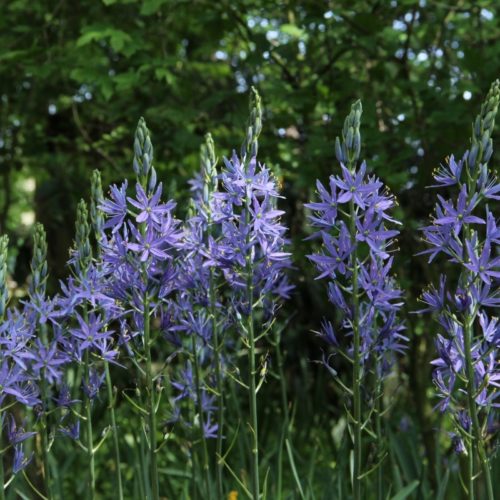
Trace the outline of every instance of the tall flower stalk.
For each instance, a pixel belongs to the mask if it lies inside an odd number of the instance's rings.
[[[245,245],[246,249],[245,264],[247,300],[246,325],[242,325],[247,336],[248,346],[250,415],[252,438],[252,445],[253,463],[251,469],[253,500],[258,500],[260,496],[259,459],[258,424],[256,380],[257,374],[255,360],[254,304],[254,296],[253,257],[250,248],[251,232],[247,230],[245,236]],[[258,151],[258,140],[262,127],[262,114],[260,96],[256,91],[252,91],[250,107],[250,117],[246,140],[242,149],[243,163],[252,158],[256,159]],[[252,197],[248,189],[245,196],[245,226],[250,224]]]
[[[230,160],[225,160],[219,179],[221,188],[213,194],[212,216],[218,237],[210,240],[207,265],[221,270],[230,292],[230,300],[238,332],[247,351],[248,368],[246,386],[248,393],[250,412],[249,426],[251,437],[250,491],[253,498],[257,500],[260,496],[259,455],[259,444],[257,394],[263,380],[256,362],[257,342],[266,336],[271,328],[280,298],[288,298],[290,290],[284,270],[290,266],[290,254],[284,250],[287,242],[284,236],[286,229],[278,221],[283,212],[274,208],[279,195],[276,181],[266,167],[257,163],[258,139],[262,126],[262,114],[260,98],[256,90],[252,89],[250,104],[250,118],[240,158],[234,153]],[[261,324],[261,330],[256,331],[256,324]]]
[[[37,381],[38,377],[33,368],[36,363],[36,358],[30,351],[30,344],[35,336],[36,328],[36,323],[31,316],[29,311],[21,311],[7,307],[9,297],[7,281],[8,236],[0,236],[0,425],[0,497],[5,499],[5,491],[15,478],[17,474],[24,470],[31,461],[33,454],[25,455],[25,441],[36,435],[34,431],[25,431],[24,424],[17,424],[16,419],[19,414],[18,409],[39,407],[41,402]],[[7,481],[4,472],[4,460],[6,456],[12,456],[11,469],[11,475]],[[30,443],[29,450],[33,449]]]
[[[140,383],[139,388],[145,408],[134,402],[134,406],[146,420],[141,437],[141,449],[147,449],[147,459],[143,460],[143,476],[149,479],[145,485],[148,498],[159,499],[157,419],[163,379],[153,366],[153,345],[157,339],[156,330],[151,320],[161,316],[162,307],[168,309],[169,296],[177,287],[176,272],[174,264],[177,247],[182,237],[172,213],[175,202],[161,203],[162,184],[158,182],[153,163],[153,147],[145,122],[141,117],[135,134],[133,167],[137,180],[134,197],[126,195],[128,185],[126,181],[119,187],[112,185],[110,198],[105,200],[100,207],[107,217],[104,227],[112,230],[102,249],[103,260],[112,275],[111,295],[122,303],[127,313],[122,322],[125,329],[129,359],[137,368]]]
[[[335,150],[342,172],[341,176],[329,176],[329,190],[317,180],[318,200],[306,205],[314,213],[309,216],[312,226],[318,229],[310,237],[320,239],[322,243],[322,252],[308,256],[320,272],[318,278],[329,278],[328,299],[344,315],[341,327],[350,339],[348,347],[344,348],[331,322],[325,319],[320,335],[333,350],[333,354],[339,354],[352,365],[351,384],[342,382],[336,371],[330,364],[330,355],[322,360],[352,403],[352,412],[347,414],[352,425],[353,453],[352,487],[353,497],[357,500],[363,498],[362,480],[363,472],[363,429],[367,428],[371,420],[364,421],[363,402],[363,388],[368,384],[370,372],[374,375],[374,389],[380,386],[382,380],[390,371],[395,359],[394,354],[402,352],[406,338],[402,334],[403,327],[397,319],[397,313],[401,306],[401,293],[390,274],[393,259],[390,255],[391,247],[399,231],[385,227],[387,223],[397,223],[387,212],[395,206],[395,200],[388,192],[383,190],[383,185],[376,177],[367,175],[365,161],[358,167],[361,146],[360,121],[362,110],[359,100],[352,105],[350,113],[345,121],[341,138],[336,139]],[[383,444],[378,437],[379,454]]]
[[[85,201],[82,199],[78,205],[77,211],[75,245],[75,249],[79,279],[86,280],[92,260],[92,253],[90,241],[90,230],[88,210]],[[84,393],[84,406],[86,429],[86,441],[88,465],[88,498],[93,500],[95,496],[95,465],[92,414],[92,402],[90,391],[86,390]],[[86,348],[84,352],[83,366],[84,370],[84,381],[85,387],[89,388],[91,376],[90,349]],[[89,320],[87,307],[83,306],[83,321],[88,324]]]
[[[223,388],[223,378],[221,362],[220,321],[218,310],[220,299],[216,294],[218,274],[216,268],[204,266],[210,240],[215,237],[211,207],[213,195],[218,185],[214,143],[211,135],[207,134],[200,150],[201,173],[191,182],[193,199],[191,216],[188,218],[184,232],[184,256],[180,271],[186,303],[182,305],[181,321],[184,331],[190,335],[195,389],[194,399],[199,423],[199,439],[202,449],[202,463],[205,480],[205,494],[208,499],[212,497],[211,477],[208,440],[212,436],[211,415],[211,400],[215,399],[217,410],[216,439],[216,484],[218,498],[223,496],[222,474],[224,465],[217,458],[222,456]],[[215,387],[210,387],[211,383],[206,375],[212,371],[215,375]],[[215,394],[215,398],[208,396],[207,390]]]
[[[217,277],[214,267],[209,267],[209,288],[208,293],[209,301],[208,305],[211,323],[216,385],[217,401],[217,427],[216,450],[216,478],[218,499],[223,497],[223,477],[224,465],[221,459],[222,455],[224,430],[224,381],[222,363],[222,349],[221,334],[219,327],[216,290],[217,286]],[[205,243],[208,249],[209,239],[215,237],[211,207],[213,199],[213,193],[217,191],[218,185],[218,179],[216,166],[217,162],[213,140],[211,134],[206,134],[205,142],[201,149],[201,171],[203,187],[202,201],[206,211],[206,219],[208,231],[208,237]]]
[[[35,229],[33,254],[31,266],[31,280],[29,292],[31,305],[39,310],[39,328],[38,351],[40,355],[40,383],[42,404],[40,420],[42,443],[43,471],[46,495],[49,500],[53,498],[52,484],[51,477],[49,455],[52,444],[50,437],[50,432],[48,418],[50,403],[50,392],[49,384],[51,380],[50,366],[52,346],[48,336],[48,330],[45,317],[46,303],[46,284],[48,276],[46,232],[41,224],[36,224]]]
[[[96,248],[98,261],[101,261],[101,249],[105,242],[104,227],[104,215],[100,207],[104,200],[100,171],[94,170],[92,175],[91,184],[91,192],[90,215],[96,242]],[[108,359],[104,359],[105,380],[107,392],[108,407],[113,440],[113,446],[115,458],[117,494],[118,500],[123,500],[123,486],[121,468],[121,462],[118,429],[116,422],[115,401],[116,397],[114,392]]]
[[[471,147],[457,163],[452,155],[434,174],[435,187],[454,189],[455,199],[447,200],[439,195],[432,224],[423,228],[424,238],[430,248],[422,253],[429,254],[429,263],[442,253],[458,272],[458,280],[454,286],[443,273],[438,288],[432,287],[423,294],[422,299],[426,306],[422,311],[435,312],[444,335],[438,334],[436,345],[439,357],[434,361],[433,380],[441,400],[438,406],[442,412],[450,413],[456,429],[452,435],[457,451],[467,453],[468,461],[466,486],[469,498],[474,499],[478,490],[474,482],[482,470],[487,499],[493,500],[494,495],[486,444],[490,419],[496,412],[500,371],[498,367],[499,338],[496,318],[488,311],[500,305],[500,257],[496,256],[500,242],[500,231],[497,220],[489,208],[488,200],[500,200],[500,184],[488,167],[493,149],[491,137],[500,99],[500,81],[494,81],[479,114],[472,125]]]
[[[148,287],[144,287],[142,296],[143,318],[144,352],[146,360],[145,375],[146,391],[148,402],[149,430],[150,473],[152,489],[152,500],[159,500],[159,488],[157,458],[156,397],[154,383],[154,375],[152,365],[151,313],[150,294]],[[150,177],[153,158],[153,148],[147,127],[144,120],[140,120],[137,129],[134,144],[135,157],[134,162],[138,183],[142,186],[143,191],[147,190]],[[147,261],[142,259],[141,274],[143,282],[148,282]],[[146,221],[139,223],[140,236],[144,238],[148,229]],[[152,214],[149,205],[141,207],[147,214]],[[151,248],[150,243],[145,242],[143,247],[147,250]]]

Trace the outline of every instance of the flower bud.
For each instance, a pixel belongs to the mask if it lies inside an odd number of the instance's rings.
[[[346,146],[348,150],[352,150],[354,133],[354,129],[351,127],[349,127],[347,133],[347,135],[345,139]]]
[[[154,191],[155,188],[157,184],[157,175],[156,171],[154,167],[151,167],[149,183],[149,188],[150,192]]]
[[[4,317],[8,300],[7,273],[8,244],[9,240],[7,236],[3,235],[4,236],[0,236],[0,320]]]
[[[145,189],[148,185],[149,177],[153,161],[153,148],[149,131],[146,125],[144,118],[140,117],[135,133],[134,144],[134,153],[133,168],[139,182]]]
[[[483,161],[486,163],[488,163],[491,158],[493,151],[493,143],[491,138],[490,138],[485,148],[484,147],[483,157]]]
[[[91,192],[90,215],[91,220],[96,240],[98,242],[102,241],[103,237],[104,218],[103,213],[99,208],[102,204],[104,199],[100,172],[94,169],[91,180]]]
[[[256,89],[252,86],[250,97],[250,116],[247,128],[247,135],[242,146],[242,156],[249,156],[252,158],[256,156],[258,152],[258,138],[262,129],[262,112],[260,95]]]
[[[336,137],[335,149],[337,159],[344,164],[354,166],[358,159],[359,159],[361,147],[360,124],[362,112],[362,106],[360,101],[358,100],[351,106],[351,110],[344,122],[342,134],[342,144],[340,143],[340,139]]]
[[[479,177],[477,182],[477,186],[480,191],[485,187],[488,180],[488,171],[487,164],[486,162],[482,164],[481,163]]]
[[[35,230],[33,240],[33,256],[31,264],[31,268],[32,278],[29,289],[30,298],[35,302],[37,302],[36,297],[44,298],[46,291],[46,282],[48,277],[47,254],[47,249],[46,234],[43,225],[37,223],[35,226]]]
[[[476,163],[477,158],[479,150],[478,144],[474,144],[469,152],[468,159],[468,163],[469,169],[473,169]]]
[[[90,242],[90,228],[88,220],[89,216],[86,202],[82,199],[79,203],[77,209],[75,245],[77,271],[83,275],[86,275],[92,260],[92,252]]]
[[[471,140],[472,144],[468,162],[469,169],[473,169],[477,163],[487,162],[491,156],[489,145],[493,130],[496,116],[500,99],[500,81],[496,79],[491,86],[487,96],[479,114],[476,118],[473,125],[473,132]],[[478,148],[481,144],[481,149]]]
[[[346,158],[344,157],[340,141],[338,137],[335,140],[335,153],[337,160],[341,163],[346,163]]]

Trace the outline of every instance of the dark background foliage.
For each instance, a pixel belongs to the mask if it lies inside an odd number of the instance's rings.
[[[144,116],[153,135],[157,168],[172,197],[180,201],[188,198],[187,180],[199,169],[198,150],[206,131],[212,132],[220,158],[241,144],[247,115],[249,86],[255,85],[261,94],[266,112],[259,156],[280,178],[287,199],[283,203],[294,246],[296,294],[281,316],[295,315],[283,335],[287,359],[286,370],[291,401],[305,401],[297,409],[297,421],[313,423],[338,417],[343,410],[325,372],[311,361],[321,358],[321,347],[311,332],[328,310],[323,284],[314,282],[314,271],[303,255],[310,252],[303,204],[313,196],[315,181],[338,171],[332,144],[354,99],[363,99],[362,125],[363,157],[399,199],[398,215],[404,222],[397,264],[398,276],[406,293],[407,311],[415,309],[418,294],[438,274],[420,257],[413,257],[421,246],[417,229],[430,213],[435,194],[428,190],[432,170],[449,154],[461,155],[467,147],[470,125],[490,84],[500,73],[500,18],[495,0],[439,2],[404,0],[381,1],[259,0],[101,0],[14,0],[0,2],[0,232],[7,232],[13,241],[12,270],[17,294],[21,296],[29,272],[30,236],[33,219],[43,222],[48,230],[52,276],[64,276],[67,251],[72,241],[76,203],[80,197],[88,197],[90,172],[97,167],[102,172],[105,185],[131,175],[132,137],[139,116]],[[395,415],[412,420],[424,461],[405,469],[406,481],[428,470],[430,483],[435,482],[436,432],[440,420],[433,410],[429,362],[433,357],[434,324],[416,315],[408,315],[409,354],[401,364],[399,400]]]

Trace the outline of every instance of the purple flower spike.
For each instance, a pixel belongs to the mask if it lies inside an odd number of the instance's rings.
[[[485,427],[500,406],[499,324],[497,318],[490,315],[489,309],[494,311],[500,307],[500,258],[498,254],[500,239],[498,221],[485,203],[486,199],[499,199],[500,187],[495,176],[488,172],[488,162],[492,153],[491,136],[500,98],[500,81],[493,84],[480,114],[474,123],[470,149],[458,164],[451,156],[447,167],[440,168],[434,175],[436,183],[433,187],[455,187],[455,200],[444,200],[439,194],[432,225],[422,228],[425,240],[431,248],[421,253],[430,254],[429,262],[439,255],[445,256],[457,271],[457,281],[441,275],[438,289],[431,286],[420,299],[427,306],[419,312],[431,312],[436,314],[440,330],[435,341],[438,357],[432,361],[434,383],[439,399],[438,409],[451,414],[457,431],[449,433],[456,452],[487,457]],[[490,490],[489,467],[485,458],[482,474]],[[468,479],[470,485],[475,475],[482,475],[474,469]]]

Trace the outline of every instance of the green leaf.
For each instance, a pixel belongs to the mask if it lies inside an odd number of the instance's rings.
[[[76,46],[79,48],[84,46],[94,41],[95,40],[100,40],[103,36],[103,32],[101,31],[95,31],[89,30],[77,39]]]
[[[121,52],[126,44],[132,43],[132,37],[125,31],[113,28],[103,28],[95,25],[85,29],[84,33],[77,39],[76,46],[79,48],[89,44],[93,42],[108,39],[111,47],[117,52]]]
[[[289,37],[300,39],[304,37],[305,31],[297,26],[293,24],[283,24],[280,28],[281,32],[285,34],[291,36]]]
[[[290,464],[292,471],[293,476],[301,498],[303,500],[305,499],[305,497],[300,479],[296,468],[292,450],[291,445],[288,439],[285,440],[285,441],[287,452],[289,458]]]
[[[109,101],[111,97],[113,94],[113,86],[112,82],[110,78],[105,78],[107,79],[103,79],[100,83],[100,90],[103,96],[106,101]]]
[[[145,0],[141,7],[140,14],[146,16],[148,16],[154,14],[159,11],[162,5],[166,3],[167,3],[168,0]]]
[[[115,51],[120,52],[124,48],[125,44],[131,42],[132,40],[131,36],[127,33],[123,31],[119,30],[114,30],[110,30],[110,42],[111,46]]]
[[[163,80],[169,85],[173,83],[175,79],[173,74],[169,69],[160,67],[155,69],[155,75],[156,79],[160,81]]]
[[[22,58],[27,54],[30,52],[27,50],[13,50],[3,53],[0,54],[0,61],[5,63],[5,62],[17,59],[21,59]]]
[[[131,72],[122,73],[117,75],[113,78],[116,84],[116,87],[118,91],[130,90],[138,86],[140,80],[140,76],[135,72],[131,71]]]
[[[415,480],[414,481],[405,487],[401,490],[395,495],[393,496],[391,500],[403,500],[407,498],[419,485],[421,481]]]

